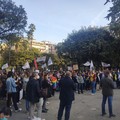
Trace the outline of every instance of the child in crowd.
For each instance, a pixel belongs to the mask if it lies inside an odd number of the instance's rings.
[[[10,109],[5,107],[1,109],[0,110],[0,120],[8,120],[8,119],[12,114]]]

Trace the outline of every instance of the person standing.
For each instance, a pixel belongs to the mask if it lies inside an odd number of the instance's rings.
[[[91,85],[91,90],[92,94],[90,95],[95,95],[96,91],[96,87],[95,89],[96,83],[96,76],[95,71],[91,71],[90,77]]]
[[[106,101],[108,98],[108,102],[109,114],[110,119],[111,117],[115,117],[114,113],[113,115],[112,107],[113,93],[114,85],[113,81],[109,75],[110,74],[109,70],[105,70],[104,73],[104,78],[101,79],[102,94],[103,95],[102,104],[102,115],[103,117],[106,113],[105,108]]]
[[[77,80],[77,74],[74,70],[72,74],[72,79],[75,85],[75,93],[77,90],[78,83]]]
[[[67,71],[66,74],[66,76],[62,79],[59,81],[60,93],[59,100],[60,98],[60,103],[58,113],[58,120],[62,120],[63,112],[65,108],[65,120],[69,120],[70,116],[70,112],[72,104],[72,101],[75,99],[74,94],[75,86],[73,80],[71,78],[71,72]]]
[[[120,71],[118,69],[118,76],[117,87],[120,88]]]
[[[52,94],[54,97],[56,89],[57,85],[57,78],[55,74],[54,73],[51,77],[52,89]]]
[[[78,73],[77,79],[78,85],[78,94],[80,94],[80,89],[82,94],[83,94],[83,88],[84,80],[82,76],[82,73]]]
[[[30,120],[33,120],[35,118],[34,113],[35,107],[36,105],[37,114],[37,118],[40,119],[41,119],[41,112],[40,97],[40,92],[39,79],[38,81],[39,77],[39,76],[37,72],[33,72],[32,76],[28,82],[27,84],[26,91],[26,98],[30,103],[29,113],[30,115]]]
[[[29,102],[30,101],[26,100],[26,90],[27,84],[29,80],[30,74],[29,72],[25,72],[24,74],[23,81],[23,97],[25,100],[26,112],[30,111],[29,110]]]
[[[42,88],[44,92],[43,99],[42,111],[43,113],[47,113],[47,112],[48,108],[47,110],[46,105],[47,99],[48,89],[50,86],[50,84],[48,82],[48,74],[45,74],[43,79],[42,82]]]
[[[13,73],[10,71],[9,70],[7,77],[6,83],[7,93],[7,107],[10,107],[11,105],[11,99],[12,97],[12,101],[16,112],[19,110],[17,105],[16,94],[17,91],[16,90],[17,85],[15,83],[15,79],[13,77]]]

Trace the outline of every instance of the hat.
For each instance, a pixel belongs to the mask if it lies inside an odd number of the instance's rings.
[[[35,70],[34,72],[39,73],[39,70]]]

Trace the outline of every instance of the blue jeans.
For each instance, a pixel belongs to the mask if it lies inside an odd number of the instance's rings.
[[[113,96],[104,96],[103,94],[102,105],[102,114],[106,113],[105,112],[105,105],[108,97],[108,103],[109,115],[112,115],[113,114],[112,109],[112,104]]]
[[[75,91],[77,91],[77,90],[78,86],[77,88],[78,84],[79,83],[74,83],[75,87]]]
[[[80,93],[80,89],[82,94],[83,92],[83,83],[78,83],[78,95]]]
[[[96,83],[95,81],[92,81],[91,86],[92,84],[92,93],[94,94],[96,91],[95,87]]]
[[[29,105],[30,107],[29,103],[30,104],[28,100],[26,100],[26,110],[29,111]]]
[[[72,101],[70,102],[61,102],[60,100],[60,104],[58,112],[58,120],[62,120],[63,112],[65,108],[65,120],[69,120],[71,107],[72,105]]]

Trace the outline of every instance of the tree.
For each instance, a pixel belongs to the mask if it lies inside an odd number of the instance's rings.
[[[34,24],[30,24],[28,28],[29,28],[28,33],[27,31],[28,40],[33,40],[33,34],[36,29],[35,25]]]
[[[111,52],[114,48],[112,46],[114,39],[114,37],[110,34],[109,30],[106,29],[108,28],[87,27],[89,28],[83,27],[78,31],[74,31],[70,34],[68,36],[64,43],[60,44],[62,45],[59,44],[58,49],[58,53],[62,56],[64,55],[67,59],[68,57],[71,62],[72,60],[72,63],[76,63],[76,62],[80,65],[84,63],[89,60],[93,60],[98,65],[100,65],[101,61],[104,61],[112,63],[113,62],[113,58],[111,58],[112,54],[116,54]]]
[[[13,49],[9,49],[9,47],[5,49],[3,53],[2,54],[2,58],[3,64],[6,63],[10,62],[9,63],[9,65],[14,66],[20,66],[25,64],[25,63],[27,59],[29,63],[33,63],[34,58],[39,56],[40,54],[39,50],[35,48],[31,49],[33,50],[31,51],[28,49],[26,48],[29,47],[25,44],[28,44],[26,40],[22,40],[16,43],[18,44],[17,52]],[[14,44],[16,45],[15,42]],[[9,54],[10,52],[10,56]]]
[[[115,37],[120,38],[120,0],[106,0],[106,1],[105,5],[106,4],[109,2],[111,2],[113,6],[111,8],[110,6],[109,12],[107,16],[107,18],[111,20],[110,24],[110,28],[112,32]]]
[[[26,13],[24,9],[21,5],[19,7],[15,5],[15,3],[11,1],[13,0],[0,0],[0,39],[4,40],[5,38],[5,40],[10,36],[8,35],[16,34],[16,36],[21,36],[22,34],[25,30],[25,28],[27,24],[27,17]]]
[[[29,28],[28,32],[27,33],[28,39],[31,43],[30,42],[31,46],[30,44],[30,49],[32,49],[32,44],[33,38],[33,34],[35,30],[36,29],[34,24],[30,24],[28,28]]]

